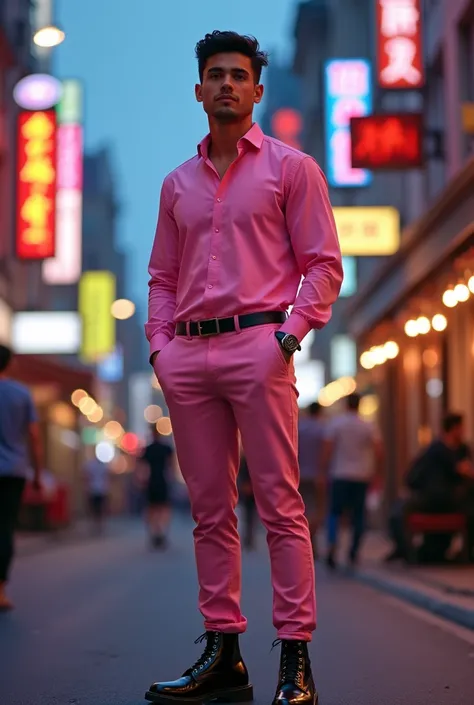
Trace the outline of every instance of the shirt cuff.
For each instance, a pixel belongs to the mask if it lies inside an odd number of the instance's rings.
[[[151,359],[154,353],[159,352],[170,342],[170,338],[166,334],[162,333],[157,333],[151,338],[150,343],[150,353],[149,360],[151,364]]]
[[[282,326],[281,330],[287,334],[295,335],[300,343],[313,328],[311,324],[304,318],[296,312],[292,312],[289,317]]]

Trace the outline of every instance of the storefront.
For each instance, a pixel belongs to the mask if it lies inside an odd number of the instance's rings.
[[[474,161],[473,158],[449,185],[427,213],[404,232],[401,248],[357,297],[349,312],[349,326],[357,342],[360,362],[358,380],[360,390],[375,396],[377,411],[377,419],[385,440],[387,452],[387,500],[391,501],[396,494],[407,466],[415,454],[439,432],[442,416],[447,410],[461,412],[465,416],[468,441],[474,441]]]
[[[38,410],[42,433],[45,456],[45,467],[58,482],[66,484],[69,488],[72,516],[82,514],[84,506],[84,486],[82,475],[83,454],[84,450],[80,434],[80,411],[71,403],[71,395],[77,389],[84,389],[89,395],[94,395],[94,376],[90,371],[75,368],[45,357],[30,355],[16,355],[11,372],[13,377],[29,387]]]

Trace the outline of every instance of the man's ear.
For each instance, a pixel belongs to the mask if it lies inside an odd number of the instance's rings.
[[[264,86],[261,84],[257,84],[255,85],[254,94],[254,101],[256,104],[260,103],[263,97],[264,91]]]
[[[199,102],[203,102],[202,93],[202,88],[201,84],[195,84],[195,96],[197,101]]]

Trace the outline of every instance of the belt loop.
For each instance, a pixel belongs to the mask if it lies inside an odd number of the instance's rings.
[[[239,334],[241,333],[241,329],[240,324],[239,315],[234,315],[234,320],[235,330],[237,334]]]
[[[191,341],[192,337],[190,333],[190,321],[187,321],[186,324],[186,336],[189,341],[190,339]]]

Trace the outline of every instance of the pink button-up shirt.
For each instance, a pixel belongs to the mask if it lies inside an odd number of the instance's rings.
[[[176,321],[197,321],[265,311],[285,311],[294,304],[291,314],[282,327],[285,332],[294,334],[301,341],[311,329],[323,327],[330,318],[332,305],[338,295],[343,277],[340,248],[324,175],[314,159],[264,134],[255,123],[238,144],[238,155],[221,180],[209,157],[210,135],[199,144],[197,155],[177,168],[165,178],[161,193],[158,223],[149,266],[149,319],[145,326],[151,354],[162,349],[174,336]]]

